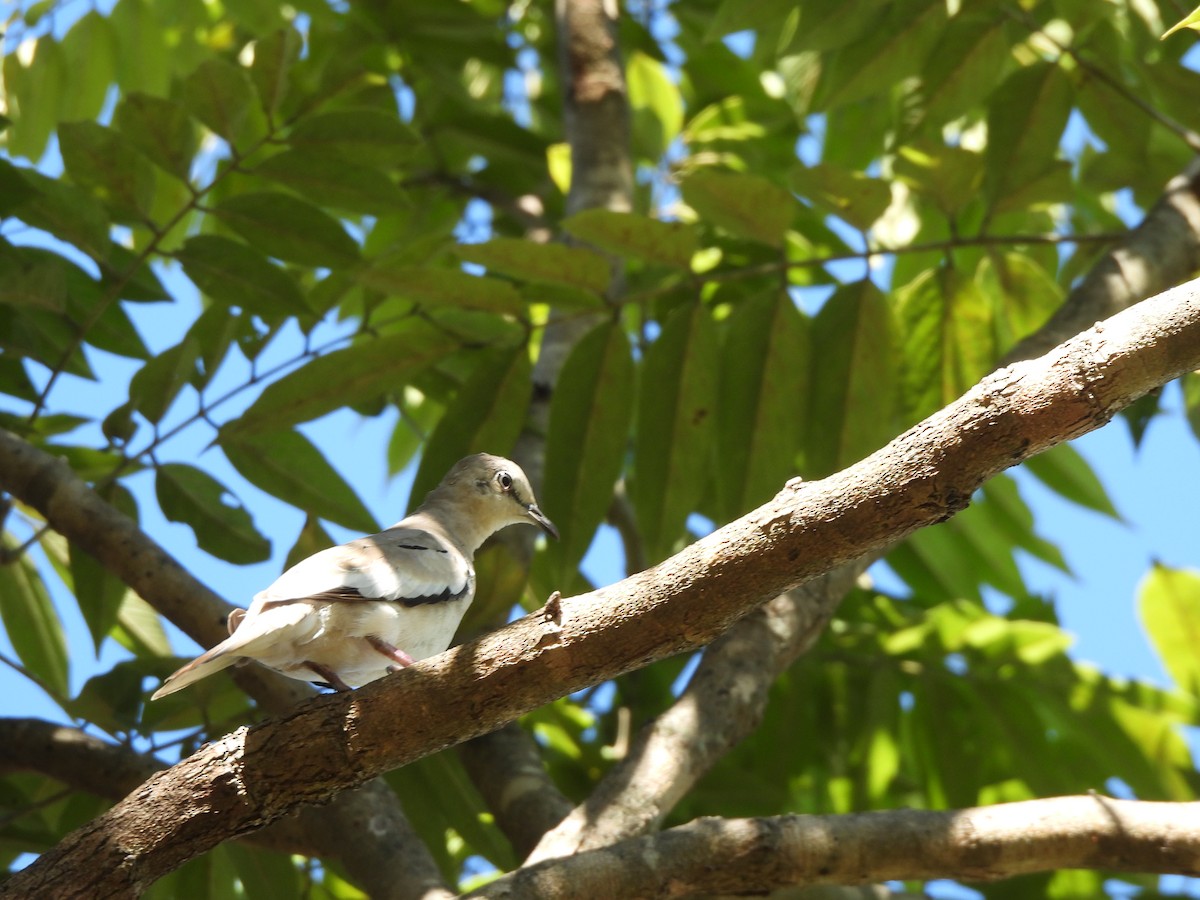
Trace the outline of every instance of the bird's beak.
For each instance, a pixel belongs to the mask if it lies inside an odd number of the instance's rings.
[[[559,533],[557,528],[549,518],[540,510],[536,504],[530,504],[526,509],[526,513],[532,522],[537,525],[549,536],[557,540],[559,539]]]

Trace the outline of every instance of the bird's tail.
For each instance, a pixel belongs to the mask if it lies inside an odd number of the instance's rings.
[[[156,700],[180,690],[199,680],[235,664],[242,658],[238,655],[227,652],[228,648],[218,645],[182,667],[167,678],[156,692],[152,695],[151,700]]]

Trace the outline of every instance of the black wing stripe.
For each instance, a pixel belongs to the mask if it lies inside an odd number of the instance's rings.
[[[354,602],[373,601],[396,602],[408,607],[458,600],[468,595],[471,589],[471,579],[468,579],[463,588],[457,592],[447,588],[439,593],[395,598],[366,597],[355,588],[343,586],[301,597],[284,600],[269,601],[266,605],[270,606],[303,600],[313,600],[327,602]]]
[[[397,544],[397,548],[418,551],[432,551],[444,554],[448,553],[448,550],[438,547],[429,547],[420,545],[404,544]]]

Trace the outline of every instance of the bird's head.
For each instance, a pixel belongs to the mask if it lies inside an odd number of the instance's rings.
[[[526,523],[536,525],[552,538],[558,539],[558,529],[539,508],[528,478],[519,465],[505,458],[483,453],[478,453],[464,458],[454,465],[436,489],[431,493],[426,505],[435,500],[451,504],[462,511],[490,533],[512,524]]]

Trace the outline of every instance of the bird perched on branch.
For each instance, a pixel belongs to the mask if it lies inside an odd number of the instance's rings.
[[[290,677],[346,691],[447,648],[475,592],[474,552],[494,533],[511,524],[532,523],[557,539],[557,529],[538,507],[526,475],[515,463],[497,456],[478,454],[459,460],[415,512],[384,531],[321,551],[296,564],[256,597],[247,611],[237,610],[229,617],[230,636],[167,678],[151,699],[158,699],[238,662],[253,660]]]

